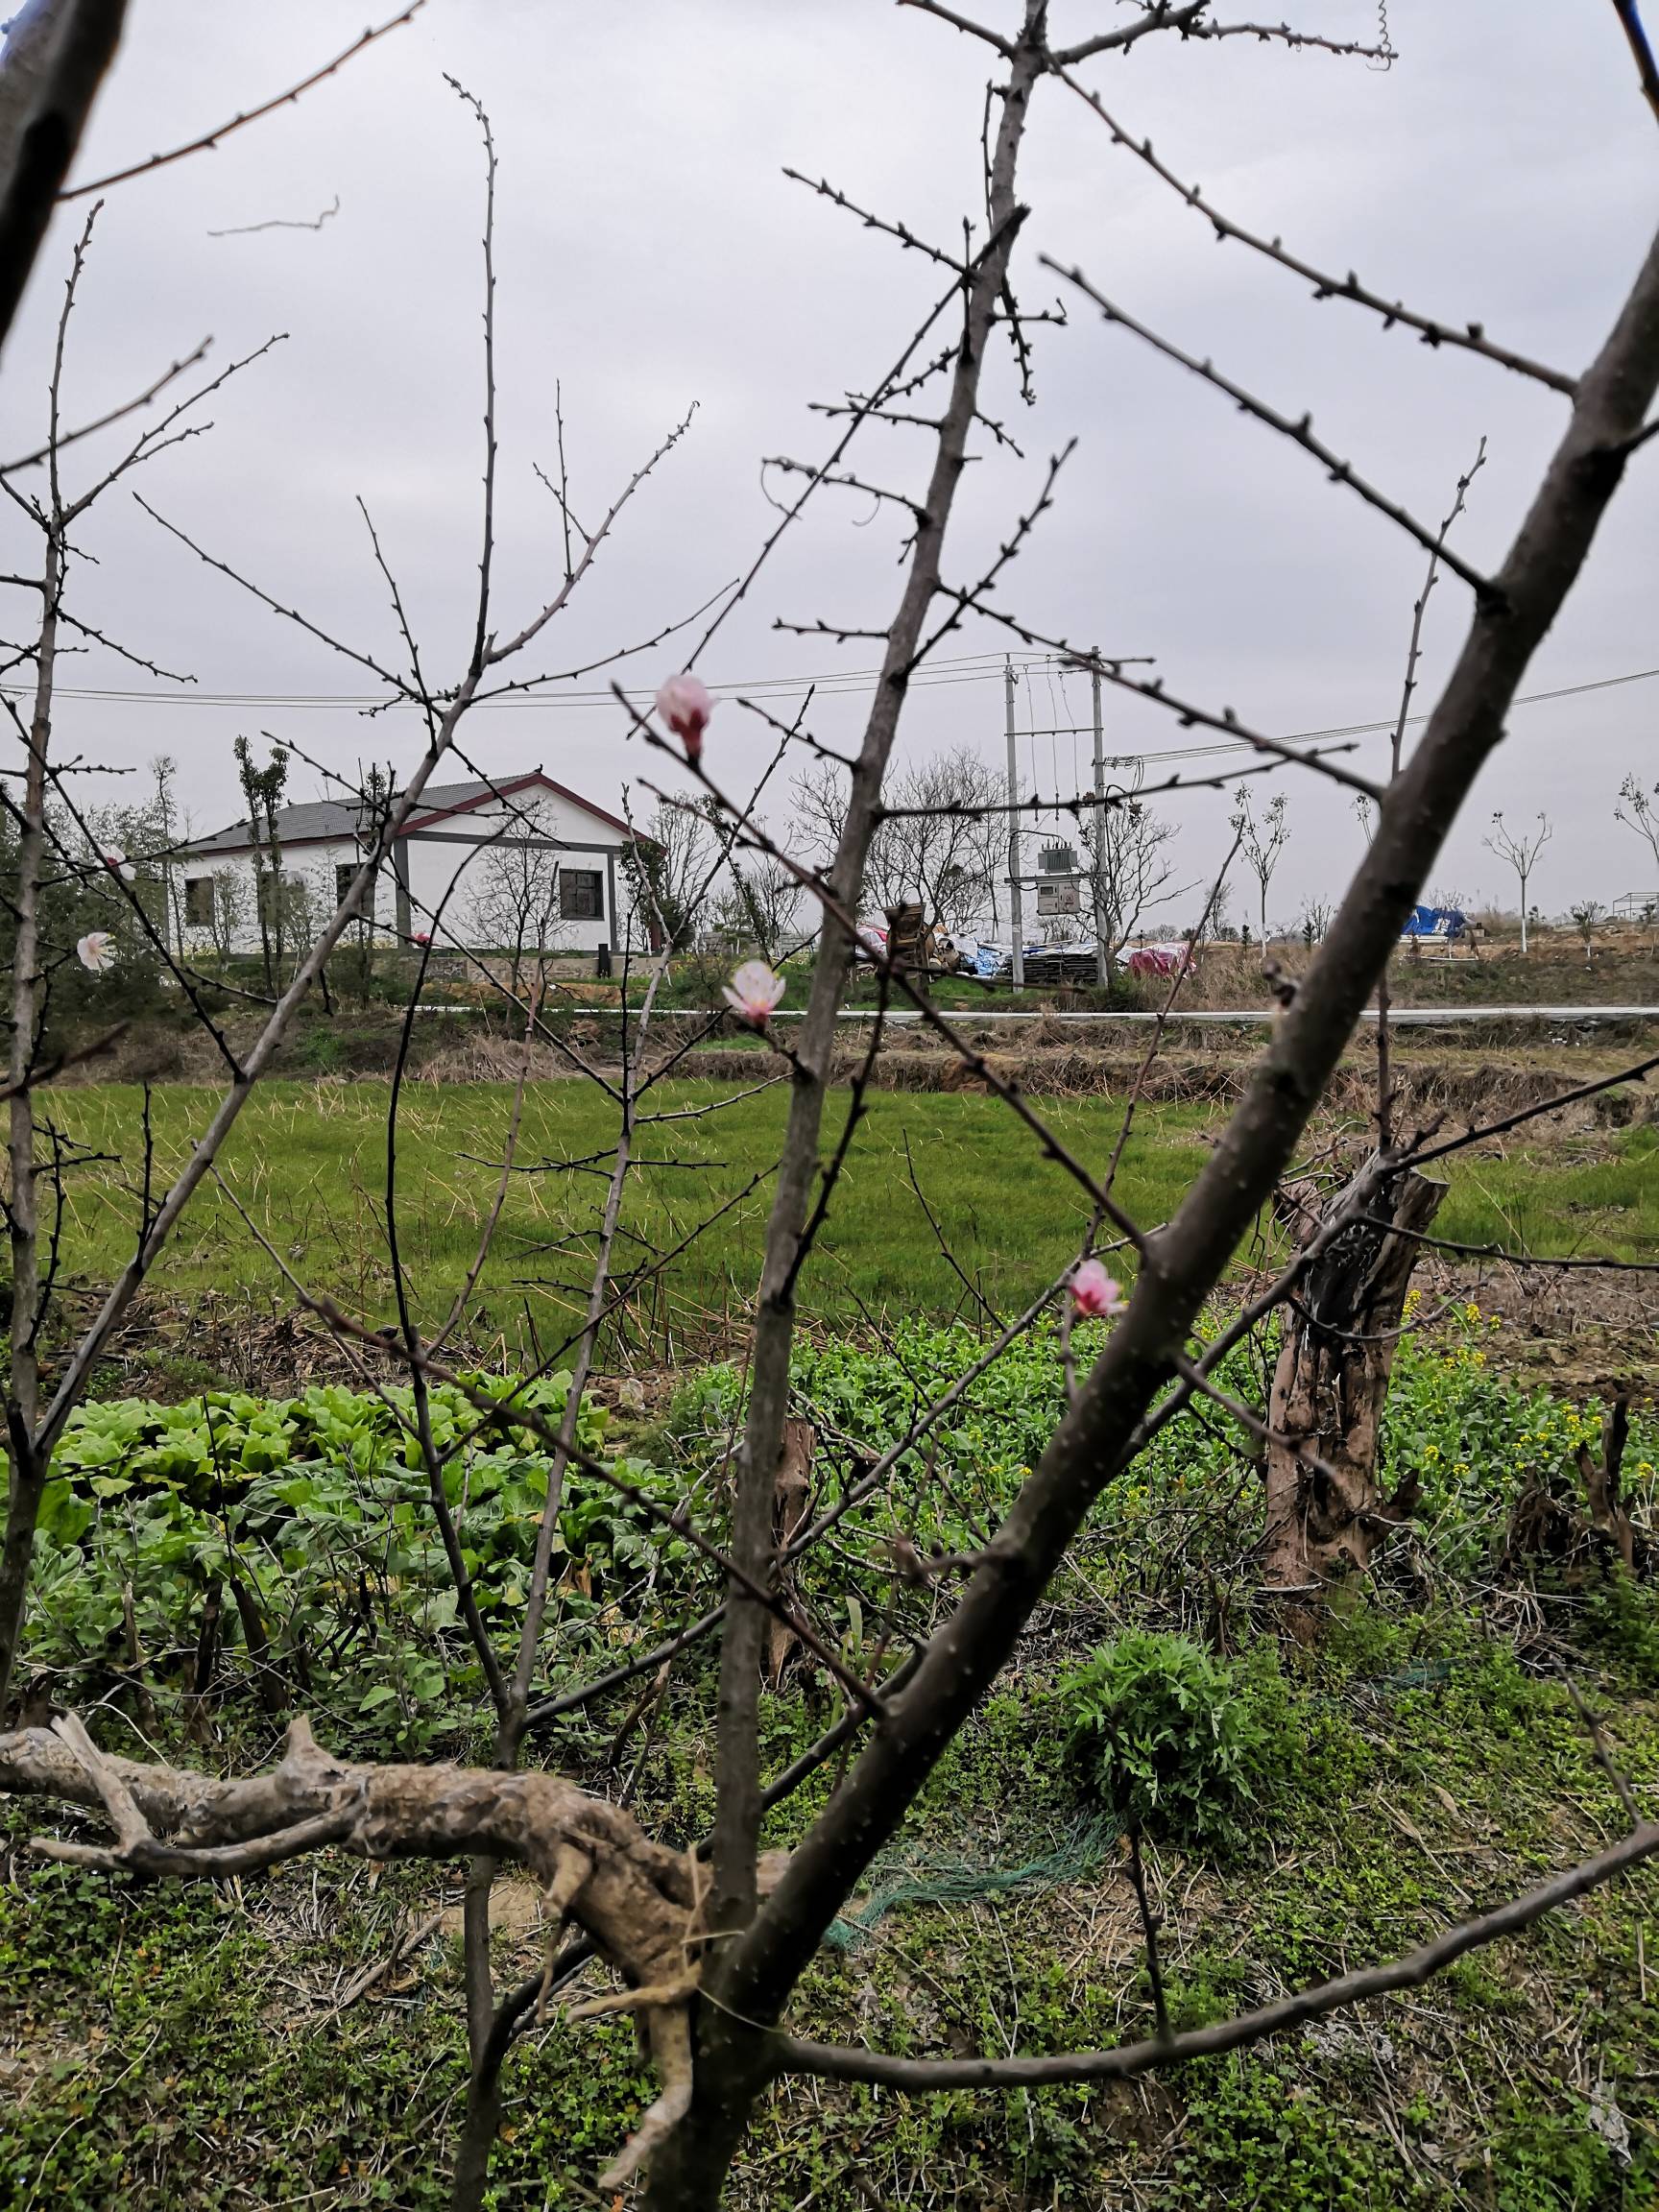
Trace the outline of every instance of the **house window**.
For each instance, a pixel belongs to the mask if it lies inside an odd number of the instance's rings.
[[[211,877],[186,878],[184,885],[184,904],[186,925],[197,927],[210,927],[214,920],[214,886]]]
[[[559,878],[561,918],[566,920],[604,920],[603,879],[601,872],[596,870],[561,869]]]
[[[334,888],[336,908],[344,904],[360,863],[353,861],[347,863],[337,863],[334,870]],[[372,878],[359,904],[351,911],[373,918],[374,905],[374,882]]]

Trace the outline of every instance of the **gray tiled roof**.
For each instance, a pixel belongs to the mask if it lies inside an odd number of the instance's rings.
[[[278,809],[276,820],[278,841],[284,846],[305,842],[355,838],[363,813],[354,797],[303,803]],[[517,772],[489,781],[475,780],[449,784],[428,784],[422,792],[417,817],[474,805],[489,798],[494,790],[509,789],[523,781],[526,772]],[[252,842],[246,816],[222,830],[181,848],[184,858],[250,850]]]

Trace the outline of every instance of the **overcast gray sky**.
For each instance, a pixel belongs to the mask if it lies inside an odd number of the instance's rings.
[[[788,163],[950,247],[976,197],[986,50],[920,12],[855,0],[430,0],[421,15],[303,99],[205,154],[110,193],[70,345],[69,417],[97,415],[210,332],[218,365],[280,329],[287,341],[214,401],[214,429],[146,470],[145,495],[211,551],[350,641],[390,656],[397,642],[353,496],[367,500],[416,619],[429,675],[458,673],[473,618],[481,441],[480,144],[445,71],[485,100],[497,133],[501,493],[496,620],[515,626],[558,584],[558,517],[531,464],[552,467],[557,382],[578,512],[595,515],[693,400],[693,428],[637,498],[535,665],[559,670],[660,630],[746,567],[775,517],[759,486],[762,455],[817,456],[832,433],[806,404],[870,385],[919,323],[939,275],[783,178]],[[1659,141],[1606,0],[1391,0],[1392,70],[1238,39],[1209,47],[1155,38],[1086,71],[1111,109],[1229,212],[1321,262],[1572,372],[1591,356],[1624,293],[1659,208]],[[1172,688],[1283,734],[1384,718],[1394,710],[1422,552],[1300,453],[1073,299],[1070,327],[1038,333],[1035,408],[998,364],[995,403],[1027,456],[990,455],[971,471],[949,573],[976,576],[1066,437],[1081,443],[1002,599],[1035,628],[1157,659]],[[1036,254],[1077,263],[1122,306],[1317,429],[1412,512],[1437,521],[1482,434],[1490,450],[1457,542],[1472,561],[1496,564],[1565,417],[1560,398],[1479,360],[1431,350],[1211,234],[1061,87],[1039,89],[1022,179],[1022,296],[1033,307],[1057,294]],[[366,693],[368,679],[194,560],[117,490],[91,519],[76,610],[226,703],[66,699],[59,750],[127,765],[170,751],[199,829],[237,813],[231,740],[265,729],[340,766],[416,754],[415,718],[234,700]],[[1480,841],[1493,807],[1556,824],[1533,894],[1547,909],[1649,886],[1650,862],[1612,811],[1622,776],[1659,779],[1659,679],[1523,708],[1432,879],[1472,899],[1508,886]],[[363,28],[362,0],[133,0],[126,44],[79,164],[84,178],[187,137],[299,79]],[[898,526],[856,497],[822,493],[699,665],[717,685],[865,670],[874,648],[777,634],[774,617],[876,626],[892,611]],[[1642,456],[1527,691],[1659,668],[1659,446]],[[611,806],[627,778],[661,776],[588,680],[471,720],[467,744],[493,775],[536,764]],[[37,443],[56,306],[81,208],[60,215],[5,360],[3,450]],[[1339,889],[1361,835],[1342,796],[1296,774],[1275,913]],[[1002,758],[1003,686],[989,661],[976,678],[919,690],[902,739],[908,756],[962,740]],[[1109,750],[1159,752],[1192,741],[1154,708],[1109,698]],[[1182,874],[1197,879],[1221,851],[1227,801],[1180,800]],[[927,457],[921,434],[870,428],[855,465],[910,485]],[[722,781],[736,788],[764,751],[757,726],[723,706],[710,739]],[[1022,727],[1084,719],[1087,685],[1034,677],[1019,694]],[[1461,634],[1468,595],[1448,579],[1429,616],[1428,697]],[[1375,36],[1375,0],[1308,0],[1295,20],[1335,37]],[[65,684],[154,692],[152,680],[98,650],[61,666]],[[813,709],[824,737],[850,746],[868,694],[849,685]],[[1022,775],[1071,785],[1071,740],[1022,742]],[[1105,0],[1055,0],[1058,36],[1111,23]],[[672,643],[624,665],[642,690],[681,663]],[[1007,640],[978,622],[946,650],[991,656]],[[9,516],[2,565],[34,565],[26,530]],[[339,199],[322,229],[214,230],[315,216]],[[1006,29],[1014,0],[980,0]]]

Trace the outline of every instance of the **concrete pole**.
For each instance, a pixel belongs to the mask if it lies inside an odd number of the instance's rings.
[[[1108,923],[1104,901],[1104,826],[1103,681],[1096,649],[1091,669],[1093,720],[1093,784],[1094,796],[1093,889],[1094,925],[1096,936],[1096,982],[1103,991],[1110,984],[1110,959],[1107,942]]]
[[[1023,934],[1022,884],[1020,878],[1020,797],[1016,743],[1015,677],[1010,657],[1005,657],[1005,710],[1009,819],[1008,855],[1012,943],[1012,983],[1015,990],[1023,986],[1022,938]]]

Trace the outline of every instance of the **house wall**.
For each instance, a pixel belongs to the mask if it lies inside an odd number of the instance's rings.
[[[373,920],[382,942],[399,933],[397,874],[403,874],[409,898],[405,926],[412,932],[431,927],[431,915],[443,908],[439,938],[471,947],[513,943],[517,933],[516,905],[532,919],[526,945],[541,939],[540,949],[585,955],[644,940],[643,927],[632,915],[622,860],[623,833],[551,793],[539,792],[460,812],[399,840],[394,856],[400,866],[382,868],[375,888]],[[360,855],[353,838],[284,846],[283,876],[304,882],[318,920],[334,911],[336,868],[356,865]],[[251,955],[261,950],[252,854],[208,854],[180,858],[182,883],[229,873],[239,887],[241,913],[231,950]],[[590,917],[566,916],[561,910],[559,876],[570,870],[598,876],[599,913]],[[191,952],[207,953],[216,942],[211,926],[189,925],[185,940]],[[541,914],[551,905],[552,917],[544,932],[539,926]]]
[[[416,831],[402,841],[413,907],[432,912],[449,892],[445,927],[469,945],[511,943],[516,897],[532,888],[536,896],[521,898],[525,907],[554,906],[546,949],[589,953],[607,944],[618,949],[627,941],[631,913],[622,865],[623,834],[555,794],[538,790],[489,804]],[[597,874],[601,913],[589,919],[563,914],[553,879],[554,870]],[[523,878],[533,872],[544,880],[529,887]]]

